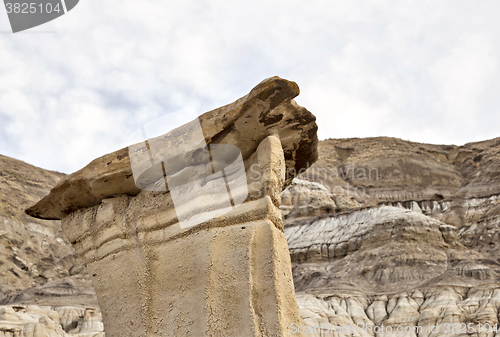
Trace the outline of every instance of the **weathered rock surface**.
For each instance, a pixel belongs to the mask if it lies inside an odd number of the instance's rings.
[[[381,137],[358,139],[331,139],[321,142],[318,149],[319,159],[311,168],[300,176],[301,179],[319,183],[328,191],[330,198],[337,206],[333,212],[342,212],[352,209],[382,205],[402,206],[409,209],[417,207],[425,214],[456,227],[464,245],[500,260],[500,138],[459,146],[437,145],[416,143],[393,138]],[[310,216],[317,215],[316,207],[311,207]],[[300,208],[304,206],[300,202],[295,205]],[[304,195],[316,193],[302,191]],[[303,212],[297,212],[302,216],[309,216]],[[287,212],[296,213],[288,207]]]
[[[230,104],[201,115],[197,121],[159,137],[149,140],[148,146],[157,148],[156,157],[168,157],[168,161],[163,162],[165,175],[172,175],[188,167],[196,165],[206,159],[203,154],[194,152],[208,144],[231,145],[239,149],[243,158],[247,159],[254,153],[261,141],[271,135],[277,135],[281,141],[286,165],[285,186],[289,185],[298,171],[317,160],[317,127],[314,116],[304,108],[297,105],[293,98],[299,94],[299,87],[293,82],[274,77],[262,82],[247,95]],[[119,195],[137,195],[141,189],[137,187],[132,170],[131,156],[136,158],[136,162],[142,163],[135,170],[145,174],[136,178],[148,180],[148,170],[155,171],[158,167],[150,167],[145,148],[142,143],[132,154],[125,148],[94,160],[84,169],[76,172],[63,179],[39,202],[25,211],[36,218],[51,219],[61,219],[78,209],[97,205],[104,199]],[[196,138],[199,126],[204,136],[202,140]],[[141,184],[151,183],[140,180]],[[184,145],[188,144],[189,148],[185,150]]]
[[[66,306],[56,307],[32,305],[15,305],[11,306],[0,306],[0,336],[7,337],[104,337],[103,326],[99,311],[97,309],[73,306]]]
[[[262,82],[247,95],[234,103],[204,114],[198,119],[164,135],[99,158],[81,170],[62,179],[49,195],[25,211],[30,215],[47,219],[62,219],[62,230],[85,261],[96,290],[108,336],[148,336],[160,334],[171,336],[290,336],[290,324],[301,323],[293,286],[289,255],[280,211],[281,193],[298,171],[312,164],[318,158],[315,117],[292,100],[299,92],[295,83],[275,77]]]
[[[368,326],[389,327],[394,330],[421,326],[423,330],[418,334],[411,332],[405,336],[463,336],[460,332],[447,334],[447,324],[458,324],[461,330],[467,323],[474,323],[475,331],[479,337],[479,324],[494,326],[499,323],[500,296],[500,265],[482,254],[464,247],[461,243],[455,227],[431,218],[419,212],[395,207],[382,206],[334,216],[323,216],[307,222],[286,226],[285,231],[289,243],[296,291],[304,323],[312,327],[330,324],[339,327],[360,326],[357,336],[394,336],[402,334],[380,333],[376,334],[360,328]],[[351,331],[345,333],[312,334],[316,336],[351,336]],[[429,325],[440,326],[439,333],[429,333]]]
[[[330,217],[323,217],[308,223],[287,226],[285,230],[292,260],[297,291],[312,290],[318,291],[337,289],[361,289],[365,291],[380,292],[408,291],[425,284],[454,283],[461,279],[457,286],[482,284],[485,279],[490,283],[500,277],[500,265],[480,253],[468,249],[462,245],[456,232],[456,228],[417,212],[400,208],[383,206]]]
[[[0,285],[0,296],[3,297],[14,292],[30,287],[43,285],[53,280],[82,273],[83,262],[62,233],[59,221],[50,221],[35,219],[26,215],[23,210],[49,192],[51,187],[65,175],[60,173],[44,170],[11,158],[0,156]]]
[[[500,336],[497,331],[488,331],[489,326],[499,328],[500,260],[499,238],[500,226],[499,190],[500,186],[500,139],[468,144],[460,147],[421,144],[388,138],[328,140],[319,144],[319,161],[299,177],[316,184],[301,183],[300,197],[295,197],[296,202],[287,204],[281,211],[287,214],[285,230],[289,244],[298,301],[304,321],[315,336]],[[394,328],[394,332],[347,329],[355,324]],[[337,326],[337,332],[313,330],[323,324]],[[337,208],[326,215],[327,195]],[[439,331],[429,331],[429,327],[439,326]],[[417,333],[414,326],[421,326],[423,330]],[[296,188],[293,184],[284,195]],[[343,333],[340,327],[347,327]]]
[[[292,183],[282,194],[282,200],[280,209],[285,219],[288,217],[291,218],[309,216],[315,216],[332,213],[337,209],[337,205],[332,199],[328,190],[322,185],[318,183],[296,178]]]
[[[85,275],[82,261],[62,232],[59,221],[50,221],[31,218],[24,213],[24,209],[46,195],[64,174],[41,169],[17,160],[0,155],[0,276],[1,280],[0,321],[0,337],[54,337],[58,336],[104,337],[102,324],[95,294],[90,281]]]
[[[98,309],[98,302],[89,276],[85,273],[75,275],[61,278],[44,284],[40,286],[33,287],[13,292],[9,294],[0,300],[0,305],[25,304],[33,304],[56,307],[57,306],[79,306]]]

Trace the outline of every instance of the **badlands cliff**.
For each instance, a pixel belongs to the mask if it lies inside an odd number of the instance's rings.
[[[457,146],[441,146],[415,143],[383,137],[379,138],[326,140],[319,144],[319,161],[299,177],[284,194],[282,210],[286,218],[285,232],[288,240],[298,301],[304,321],[309,326],[328,324],[340,326],[400,327],[405,333],[383,330],[377,334],[366,328],[355,331],[354,336],[500,336],[488,327],[498,327],[500,303],[500,139]],[[313,332],[311,336],[351,336],[352,331],[325,332]]]
[[[90,281],[83,268],[83,262],[62,233],[59,221],[50,221],[31,218],[25,214],[22,209],[28,207],[45,195],[65,175],[41,169],[11,158],[0,156],[0,220],[1,226],[0,249],[0,270],[2,298],[0,302],[0,337],[52,337],[67,336],[90,337],[104,337],[103,326],[96,297]]]

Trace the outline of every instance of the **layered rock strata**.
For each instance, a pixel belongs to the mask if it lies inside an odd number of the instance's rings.
[[[500,336],[498,332],[500,317],[500,264],[477,251],[468,249],[461,243],[455,226],[449,225],[425,215],[420,211],[410,210],[400,207],[381,206],[337,215],[327,215],[286,225],[285,230],[289,245],[297,296],[306,327],[313,328],[311,336],[475,336]]]
[[[31,305],[14,305],[10,306],[0,306],[0,337],[7,337],[104,337],[103,326],[99,310],[90,308],[74,306],[64,306],[58,307]]]
[[[499,336],[500,249],[499,244],[500,220],[499,198],[500,174],[500,139],[455,146],[422,144],[391,138],[382,137],[359,139],[332,139],[319,143],[319,161],[299,177],[304,181],[292,185],[284,194],[295,194],[293,201],[289,197],[281,211],[286,217],[285,231],[289,242],[298,301],[304,321],[312,336]],[[349,330],[349,326],[391,327],[392,332],[366,329]],[[317,330],[322,324],[335,326],[337,331]]]
[[[317,130],[314,116],[293,101],[299,90],[295,83],[275,77],[262,82],[246,96],[231,104],[204,114],[194,121],[165,135],[139,143],[95,160],[83,169],[61,180],[49,195],[27,210],[28,215],[48,219],[62,219],[63,231],[85,261],[97,293],[107,336],[245,336],[291,336],[290,325],[302,323],[294,293],[288,250],[280,211],[281,192],[301,169],[308,167],[316,160]]]
[[[457,231],[465,246],[479,251],[500,261],[500,138],[458,146],[450,145],[437,145],[417,143],[394,138],[379,137],[377,138],[329,139],[319,143],[319,161],[299,177],[303,180],[318,183],[325,191],[321,192],[323,202],[317,203],[307,195],[316,195],[317,187],[308,188],[303,183],[300,192],[303,197],[296,197],[296,203],[289,203],[283,212],[288,219],[314,216],[326,213],[331,207],[327,206],[329,199],[336,204],[331,214],[380,205],[399,206],[418,211],[446,223],[457,227]]]
[[[59,221],[50,221],[32,218],[25,214],[23,210],[47,194],[50,190],[65,174],[41,169],[17,160],[0,155],[0,297],[2,297],[25,288],[43,285],[53,280],[81,273],[83,262],[62,233]]]

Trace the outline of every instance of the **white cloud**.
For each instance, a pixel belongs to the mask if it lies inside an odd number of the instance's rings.
[[[5,11],[0,11],[0,85],[0,153],[27,161],[41,167],[69,172],[79,169],[98,156],[125,146],[131,133],[139,126],[171,112],[176,124],[195,116],[174,113],[188,106],[200,113],[227,104],[245,94],[264,78],[277,75],[297,82],[302,89],[297,101],[318,116],[320,138],[380,136],[394,136],[422,142],[459,144],[498,136],[500,100],[497,93],[500,88],[498,63],[500,22],[495,15],[500,6],[495,2],[470,3],[418,1],[256,1],[249,3],[206,1],[115,0],[103,1],[82,0],[72,11],[58,19],[25,33],[5,34],[9,28]]]
[[[456,45],[451,48],[447,54],[437,60],[431,70],[430,74],[436,84],[436,96],[432,105],[434,111],[438,111],[447,123],[449,128],[445,132],[450,136],[468,135],[470,137],[472,133],[477,134],[485,125],[483,117],[486,100],[483,96],[487,89],[487,85],[498,75],[497,62],[497,56],[492,47],[494,43],[485,37],[465,34]]]

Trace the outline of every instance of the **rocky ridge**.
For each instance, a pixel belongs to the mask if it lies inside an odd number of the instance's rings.
[[[393,138],[380,137],[360,139],[330,139],[319,143],[319,161],[299,177],[303,180],[318,183],[315,188],[303,187],[292,202],[285,198],[283,212],[289,222],[298,217],[307,217],[381,205],[399,206],[416,210],[451,225],[456,226],[464,245],[494,257],[500,262],[500,217],[500,138],[461,146],[449,146],[415,143]],[[322,205],[317,205],[314,198],[310,199],[306,195],[322,195]],[[301,212],[300,216],[294,215],[306,206],[310,208],[309,212]],[[305,203],[300,202],[297,198],[305,199]],[[323,189],[321,193],[317,193],[318,188]]]
[[[313,336],[500,336],[497,331],[484,331],[485,325],[499,328],[500,260],[499,240],[500,222],[500,138],[461,146],[443,146],[414,143],[392,138],[380,138],[327,140],[319,144],[319,161],[283,194],[290,194],[282,211],[287,218],[285,228],[290,250],[297,296],[305,324],[311,328],[330,323],[337,327],[361,325],[409,328],[406,333],[366,330],[326,332],[312,331]],[[415,327],[421,326],[423,331],[414,331]],[[438,326],[439,330],[428,329]]]
[[[54,185],[65,175],[57,172],[47,171],[8,157],[0,156],[0,276],[1,280],[0,321],[0,337],[51,337],[68,336],[91,337],[104,336],[102,323],[96,297],[90,281],[84,270],[83,262],[62,233],[59,221],[51,221],[36,219],[27,216],[23,210],[47,194]]]
[[[0,267],[1,290],[4,295],[15,290],[40,285],[55,279],[76,274],[81,268],[82,262],[67,240],[61,232],[60,224],[56,222],[33,219],[24,214],[23,209],[46,194],[50,188],[65,175],[55,172],[47,171],[4,156],[0,156],[0,221],[1,225],[0,234],[0,253],[2,260]]]

